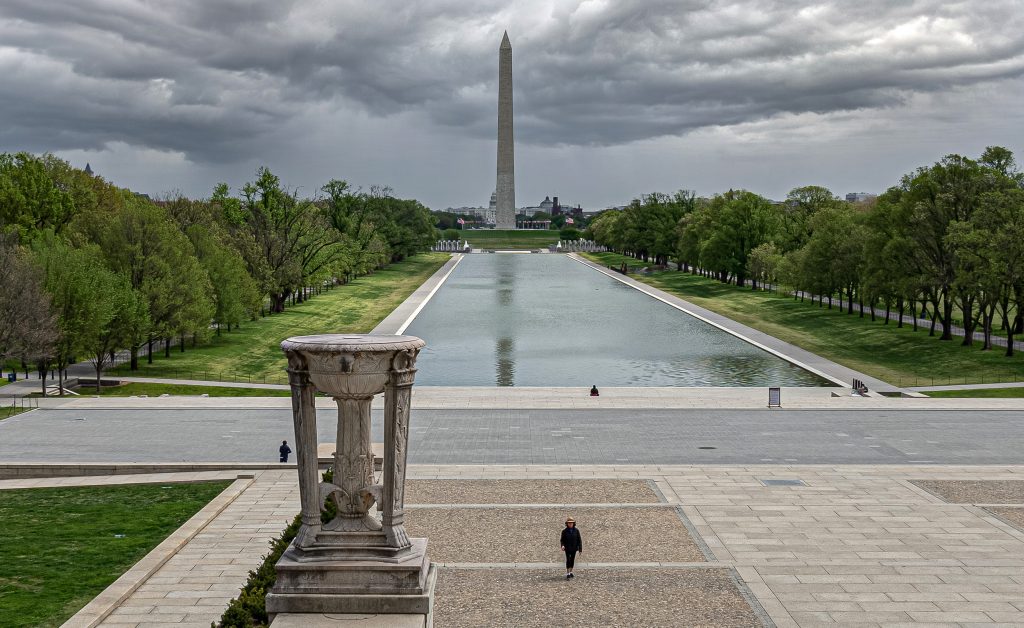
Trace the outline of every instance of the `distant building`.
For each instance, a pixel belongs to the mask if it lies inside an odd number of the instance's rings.
[[[94,174],[92,169],[91,168],[90,163],[87,162],[87,163],[84,170],[85,174],[92,176]]]
[[[857,203],[867,201],[878,197],[876,194],[861,192],[856,193],[847,193],[845,196],[845,201],[852,203]]]

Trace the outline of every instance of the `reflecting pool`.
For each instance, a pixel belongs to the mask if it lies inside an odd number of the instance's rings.
[[[419,357],[416,384],[440,386],[556,386],[560,387],[621,386],[830,386],[834,384],[600,273],[562,254],[468,254],[404,333],[422,337],[428,344]]]

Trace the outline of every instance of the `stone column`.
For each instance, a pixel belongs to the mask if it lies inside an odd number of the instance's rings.
[[[299,479],[302,526],[295,542],[297,546],[304,547],[312,543],[321,528],[321,501],[319,497],[318,458],[318,443],[315,406],[315,388],[310,380],[305,358],[299,354],[290,354],[288,358],[288,373],[291,390],[296,456]]]
[[[407,458],[407,448],[410,412],[411,390],[416,370],[414,366],[418,350],[399,352],[395,354],[388,384],[385,393],[384,435],[385,439],[384,458],[383,507],[382,524],[389,543],[397,547],[407,547],[410,543],[404,527],[404,492]]]

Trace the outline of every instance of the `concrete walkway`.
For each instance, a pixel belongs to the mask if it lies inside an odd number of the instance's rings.
[[[481,466],[415,465],[409,468],[411,479],[548,479],[639,478],[653,481],[670,504],[679,504],[712,560],[707,566],[733,569],[776,626],[864,625],[993,626],[1024,625],[1024,535],[1014,514],[1024,502],[1024,466],[645,466]],[[175,548],[163,548],[160,564],[139,572],[102,595],[68,626],[207,626],[218,617],[265,552],[268,543],[298,511],[294,471],[258,471],[253,479],[236,482],[206,522],[192,522],[192,536]],[[911,481],[970,483],[976,492],[948,502]],[[969,495],[985,498],[985,485],[1016,486],[1010,493],[1013,508],[983,504]],[[771,486],[770,480],[799,480],[796,486]],[[111,482],[117,478],[87,478],[68,483]],[[1,481],[0,488],[25,487],[24,481]],[[406,517],[414,522],[418,510],[412,507]],[[584,579],[588,568],[585,563],[578,569]]]

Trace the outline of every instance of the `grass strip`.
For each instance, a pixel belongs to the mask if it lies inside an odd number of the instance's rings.
[[[468,230],[461,234],[461,238],[468,241],[474,249],[499,250],[522,250],[545,249],[550,245],[556,244],[559,240],[559,230]]]
[[[674,270],[656,270],[648,274],[631,274],[630,277],[833,361],[898,386],[914,386],[1024,381],[1024,359],[1017,355],[1007,359],[1003,347],[981,352],[979,342],[973,347],[962,347],[959,339],[940,341],[937,334],[931,338],[926,327],[914,332],[909,324],[899,329],[895,320],[886,325],[884,317],[872,322],[869,315],[848,314],[836,308],[830,310],[809,301],[801,302],[788,295],[749,289]],[[639,260],[612,253],[582,253],[584,257],[603,265],[618,268],[624,261],[631,267],[647,266]]]
[[[12,405],[7,406],[0,406],[0,420],[6,419],[37,408],[34,407],[20,407]]]
[[[100,397],[123,397],[144,395],[151,396],[158,396],[163,394],[187,396],[200,396],[205,394],[211,397],[286,397],[291,395],[288,390],[203,385],[179,384],[168,384],[144,382],[130,382],[119,386],[101,389]],[[81,395],[86,396],[95,395],[95,389],[91,387],[82,387],[75,391]]]
[[[1007,388],[973,389],[930,391],[924,391],[924,394],[930,397],[947,398],[1024,398],[1024,387],[1009,387]]]
[[[244,324],[241,328],[214,337],[208,344],[181,352],[176,346],[172,349],[170,358],[164,358],[162,353],[154,355],[154,364],[147,364],[144,358],[140,358],[139,370],[131,372],[126,364],[112,371],[117,374],[144,377],[262,383],[286,383],[285,360],[280,348],[281,341],[291,336],[327,333],[365,333],[370,331],[449,259],[450,255],[442,253],[429,253],[415,256],[323,293],[303,303],[287,308],[284,312]]]
[[[197,483],[18,489],[0,491],[0,602],[0,624],[13,627],[30,626],[59,626],[107,587],[227,487],[228,481]]]

